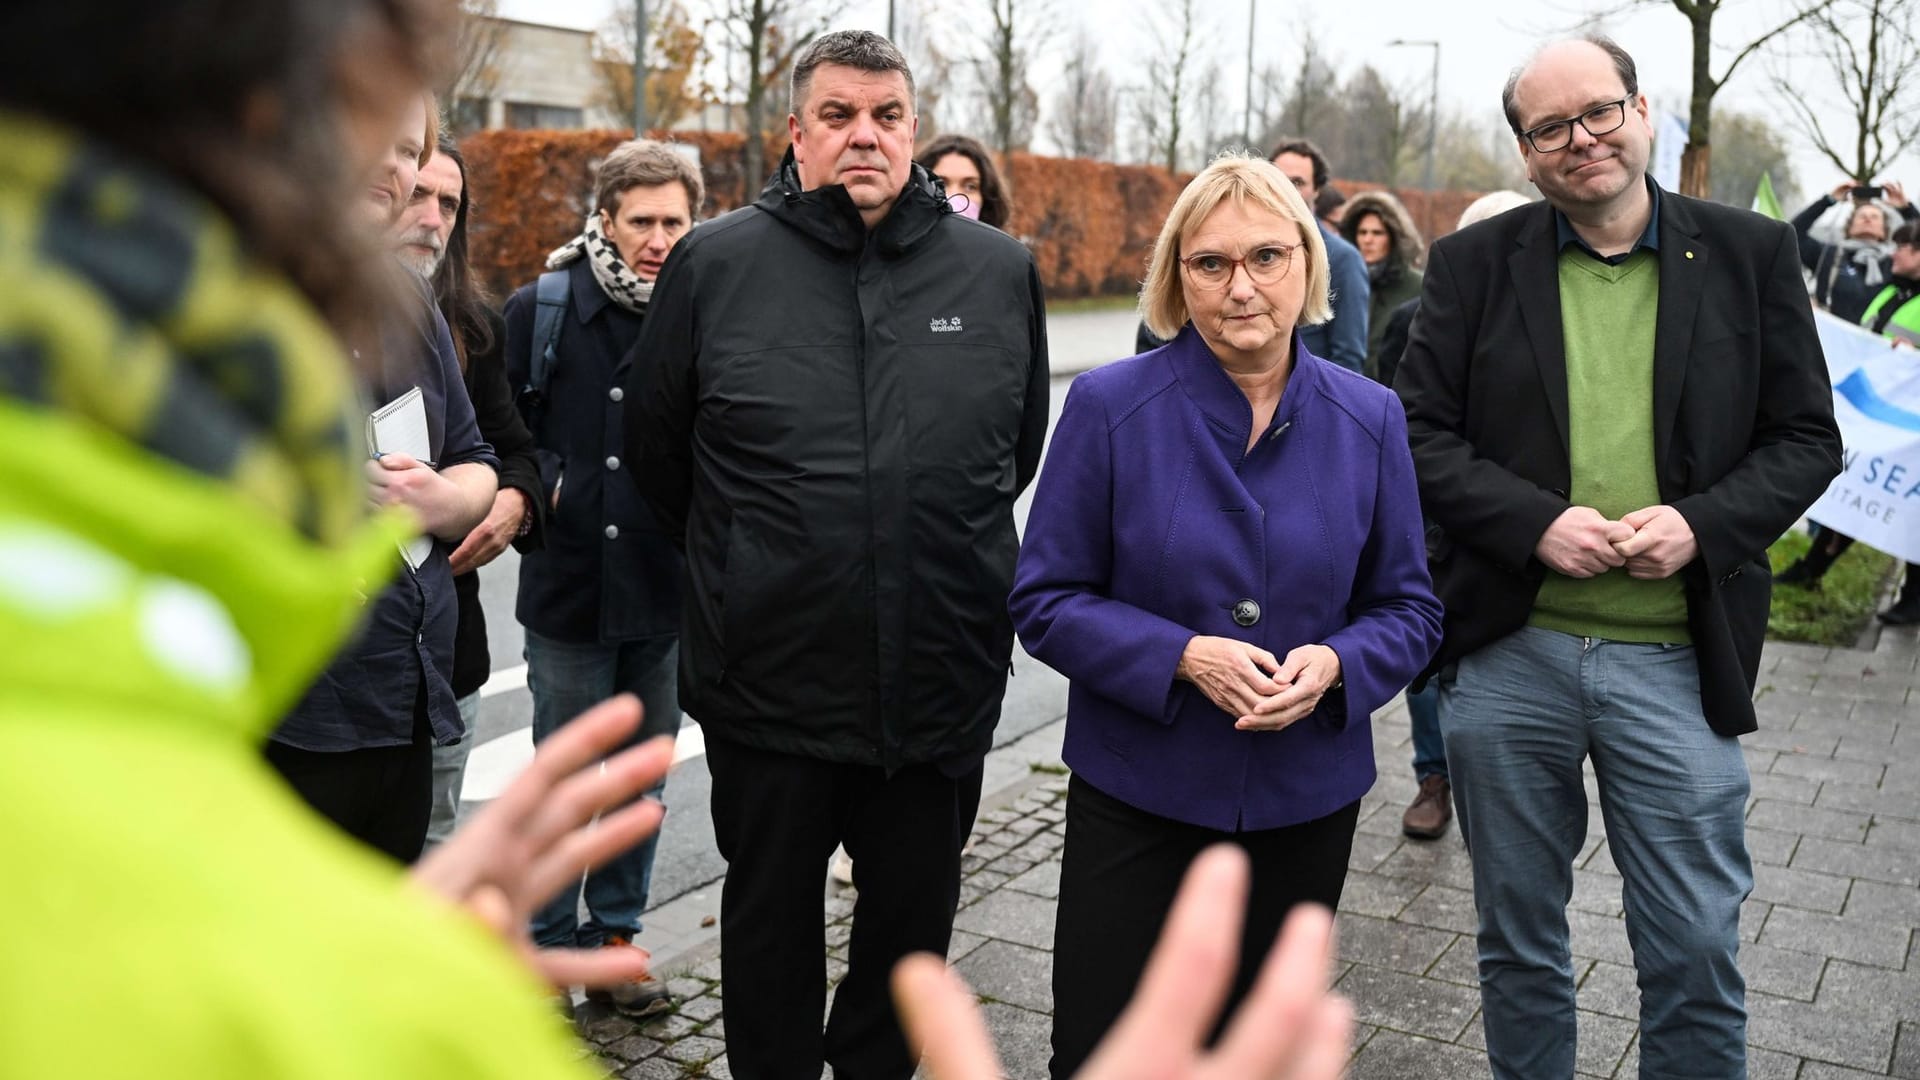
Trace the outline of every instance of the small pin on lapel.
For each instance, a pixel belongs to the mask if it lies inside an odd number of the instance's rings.
[[[1693,252],[1689,250],[1684,253],[1684,257],[1689,260],[1691,260],[1695,257]]]

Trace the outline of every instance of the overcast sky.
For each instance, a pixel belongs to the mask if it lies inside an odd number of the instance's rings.
[[[1344,76],[1370,62],[1398,87],[1423,92],[1430,81],[1431,49],[1384,46],[1395,38],[1441,42],[1440,89],[1443,110],[1471,114],[1497,124],[1499,92],[1508,72],[1543,38],[1578,24],[1583,14],[1616,6],[1585,0],[1493,6],[1463,23],[1462,6],[1425,0],[1255,0],[1255,69],[1297,54],[1301,27],[1309,25]],[[1656,108],[1685,116],[1690,82],[1690,41],[1687,20],[1665,2],[1608,21],[1605,28],[1637,58],[1643,88]],[[1150,28],[1151,0],[1111,0],[1098,4],[1052,0],[1065,26],[1085,25],[1102,49],[1102,59],[1118,84],[1136,81],[1156,43]],[[1234,109],[1243,101],[1248,0],[1197,0],[1219,58]],[[617,0],[499,0],[501,15],[557,25],[596,28],[604,23]],[[1781,115],[1777,128],[1790,132],[1768,77],[1769,60],[1749,57],[1716,99],[1718,109]],[[901,0],[899,6],[929,9],[937,37],[949,52],[961,52],[980,32],[982,0]],[[1747,40],[1785,9],[1785,0],[1744,0],[1727,6],[1715,23],[1716,36],[1730,46]],[[1835,169],[1793,137],[1793,162],[1803,198],[1831,188],[1840,178]],[[850,0],[837,26],[886,31],[886,0]],[[1815,98],[1829,93],[1833,79],[1815,64],[1801,62],[1788,73]],[[1061,64],[1056,61],[1034,65],[1044,114],[1053,97]],[[1910,150],[1888,174],[1920,186],[1920,157]],[[1732,48],[1719,49],[1714,74],[1720,74]]]

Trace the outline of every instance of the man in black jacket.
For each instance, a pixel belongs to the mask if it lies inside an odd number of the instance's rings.
[[[1751,696],[1769,609],[1766,549],[1825,488],[1840,466],[1830,389],[1789,227],[1745,212],[1661,191],[1645,174],[1652,133],[1632,58],[1605,38],[1550,44],[1509,81],[1503,102],[1531,178],[1547,200],[1451,235],[1433,246],[1412,338],[1398,375],[1425,510],[1445,534],[1431,554],[1436,589],[1448,609],[1439,665],[1442,727],[1462,832],[1472,849],[1485,1038],[1494,1075],[1502,1080],[1571,1078],[1574,1069],[1575,1005],[1565,908],[1588,827],[1582,763],[1592,758],[1612,859],[1620,871],[1641,996],[1640,1074],[1697,1080],[1746,1076],[1744,984],[1736,962],[1740,906],[1753,884],[1743,829],[1748,776],[1736,736],[1756,727]]]
[[[824,1059],[842,1076],[907,1078],[914,1069],[887,993],[889,968],[908,951],[945,952],[958,896],[959,853],[976,813],[984,760],[1003,698],[1013,635],[1006,605],[1017,546],[1011,507],[1038,465],[1048,415],[1043,300],[1031,256],[1004,233],[954,214],[911,158],[916,126],[909,69],[884,37],[851,30],[820,37],[794,67],[790,151],[757,203],[702,226],[670,256],[634,356],[626,429],[631,473],[666,528],[685,542],[687,577],[680,674],[682,699],[706,731],[716,841],[730,865],[721,908],[729,1064],[737,1077],[816,1077]],[[823,1038],[822,907],[826,859],[841,841],[853,859],[858,896],[848,961]]]
[[[547,275],[517,290],[506,304],[507,368],[538,448],[546,513],[541,548],[523,557],[516,613],[523,626],[536,743],[607,696],[632,692],[644,703],[643,723],[633,740],[676,735],[682,718],[676,687],[681,563],[673,535],[663,531],[624,476],[622,421],[629,352],[650,316],[649,301],[667,254],[689,231],[705,195],[698,167],[667,144],[633,139],[613,149],[598,169],[594,204],[581,235],[549,256]],[[535,916],[530,932],[543,947],[627,947],[639,933],[649,894],[655,843],[651,838],[567,888]],[[649,977],[606,994],[621,1011],[644,1015],[667,1005],[665,984]],[[588,918],[577,917],[583,899]]]

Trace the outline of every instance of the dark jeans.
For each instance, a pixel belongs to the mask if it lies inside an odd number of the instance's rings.
[[[1692,646],[1631,643],[1580,637],[1528,626],[1464,656],[1440,690],[1460,833],[1471,846],[1484,1034],[1492,1075],[1499,1080],[1572,1080],[1576,1064],[1576,977],[1586,967],[1572,958],[1566,909],[1574,887],[1573,861],[1587,840],[1589,806],[1582,765],[1591,760],[1610,853],[1619,871],[1625,923],[1639,987],[1639,1076],[1644,1080],[1743,1080],[1747,1077],[1745,983],[1737,962],[1741,906],[1754,884],[1743,823],[1751,784],[1738,739],[1713,733],[1702,716],[1698,663]]]
[[[406,865],[420,856],[428,827],[432,783],[431,738],[422,721],[410,745],[317,753],[270,740],[264,753],[267,760],[307,803],[350,835]]]
[[[722,976],[728,1061],[732,1074],[745,1080],[818,1080],[823,1061],[831,1064],[837,1080],[908,1079],[917,1067],[905,1044],[889,992],[891,970],[909,952],[947,953],[959,891],[959,855],[977,812],[983,766],[951,778],[935,765],[914,765],[889,774],[879,767],[832,763],[762,750],[708,736],[706,756],[712,779],[712,816],[718,848],[729,864],[722,897]],[[848,971],[837,989],[823,1035],[820,1022],[826,998],[823,926],[826,862],[838,843],[852,856],[857,897],[849,946]]]
[[[1306,900],[1336,908],[1342,891],[1359,809],[1358,801],[1323,818],[1281,828],[1239,833],[1224,833],[1163,818],[1114,799],[1076,776],[1070,781],[1066,815],[1066,838],[1056,919],[1053,977],[1054,1011],[1052,1075],[1056,1080],[1074,1075],[1117,1019],[1137,987],[1188,866],[1201,851],[1215,843],[1232,842],[1247,852],[1252,864],[1252,886],[1241,943],[1239,969],[1222,1017],[1229,1016],[1248,993],[1288,911]]]
[[[1408,690],[1406,700],[1412,732],[1413,767],[1417,781],[1436,775],[1445,778],[1449,775],[1438,710],[1438,681],[1431,678],[1420,692]]]
[[[556,641],[528,631],[525,637],[529,689],[533,699],[533,737],[536,745],[587,709],[616,694],[629,691],[640,698],[645,713],[638,731],[619,750],[661,735],[676,736],[682,719],[677,696],[677,637],[581,644]],[[611,937],[637,938],[648,901],[657,833],[585,875],[584,882],[565,888],[533,917],[530,931],[535,943],[544,947],[598,947]],[[664,790],[664,781],[645,795],[659,799]],[[582,898],[588,915],[584,923],[578,918]]]

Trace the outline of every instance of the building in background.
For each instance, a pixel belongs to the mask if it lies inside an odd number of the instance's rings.
[[[459,75],[444,98],[451,126],[460,134],[487,128],[581,129],[622,127],[628,120],[610,110],[593,31],[551,26],[487,15],[471,15],[462,20],[459,45]]]

